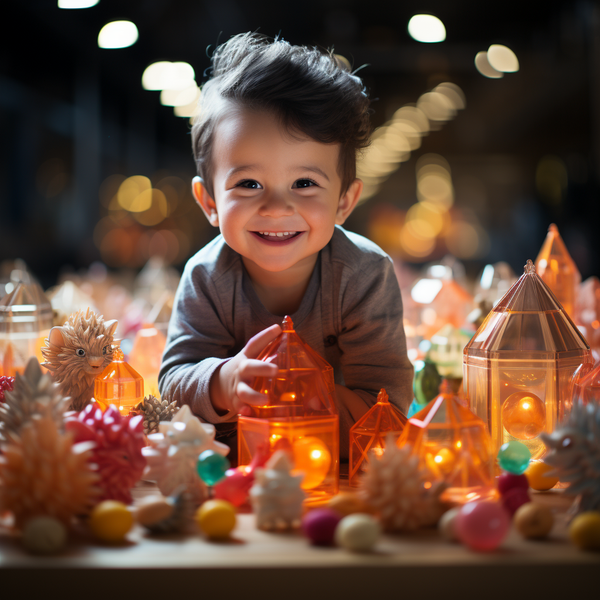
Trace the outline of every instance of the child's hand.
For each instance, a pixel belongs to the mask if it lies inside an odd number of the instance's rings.
[[[252,414],[251,406],[264,404],[264,395],[253,390],[249,385],[255,377],[275,377],[278,370],[276,365],[255,359],[265,347],[281,333],[280,325],[273,325],[251,338],[243,349],[235,356],[221,366],[219,370],[214,373],[210,383],[210,393],[213,406],[217,411],[234,411],[244,416]]]

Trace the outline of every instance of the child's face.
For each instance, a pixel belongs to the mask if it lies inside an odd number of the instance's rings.
[[[216,127],[212,156],[214,199],[199,200],[211,223],[219,225],[222,235],[229,246],[260,269],[271,272],[279,272],[305,264],[312,269],[317,253],[331,240],[335,224],[342,224],[355,206],[363,184],[357,179],[345,194],[341,197],[341,180],[338,172],[339,144],[324,144],[298,134],[292,135],[282,127],[277,117],[267,112],[257,112],[232,106]]]

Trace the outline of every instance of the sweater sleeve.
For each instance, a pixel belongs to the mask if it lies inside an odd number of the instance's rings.
[[[159,388],[162,395],[166,395],[170,401],[177,401],[178,405],[188,404],[194,413],[207,422],[217,424],[235,419],[235,414],[219,415],[214,409],[210,399],[209,388],[210,380],[216,369],[230,358],[235,339],[225,326],[224,312],[213,282],[199,267],[191,268],[186,267],[177,291],[169,327],[168,337],[159,375]]]
[[[412,399],[413,368],[408,358],[403,323],[403,312],[401,294],[391,259],[380,255],[348,273],[341,300],[341,311],[342,325],[338,343],[341,353],[341,366],[345,385],[362,398],[369,407],[373,405],[380,389],[385,387],[391,402],[406,415]]]

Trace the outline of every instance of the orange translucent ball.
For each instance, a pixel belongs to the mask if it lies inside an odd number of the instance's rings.
[[[293,451],[295,470],[304,473],[304,478],[301,485],[302,489],[311,489],[316,487],[321,484],[327,475],[331,464],[331,453],[325,444],[317,437],[309,436],[296,440],[293,444]]]
[[[523,440],[529,440],[538,436],[544,429],[546,422],[546,410],[544,402],[537,396],[529,392],[515,392],[506,398],[502,406],[502,422],[507,432],[516,439]]]

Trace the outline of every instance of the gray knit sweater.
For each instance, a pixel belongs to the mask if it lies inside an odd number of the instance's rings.
[[[299,308],[291,317],[299,336],[334,367],[335,381],[354,391],[370,406],[374,405],[379,389],[385,388],[392,403],[406,414],[412,398],[412,366],[407,357],[401,296],[391,260],[379,247],[363,237],[336,227],[332,240],[320,253],[307,290]],[[179,404],[189,404],[194,413],[206,421],[218,425],[229,420],[215,412],[209,397],[209,381],[218,366],[239,352],[250,338],[269,326],[282,321],[282,316],[271,314],[259,300],[239,255],[228,247],[220,234],[190,259],[186,266],[177,292],[159,379],[160,392]],[[340,455],[348,457],[349,431],[354,421],[345,406],[340,406]]]

